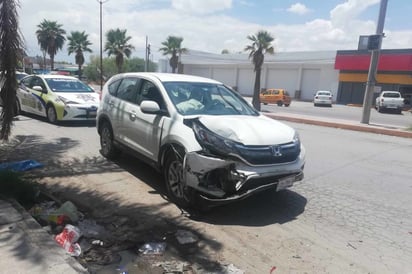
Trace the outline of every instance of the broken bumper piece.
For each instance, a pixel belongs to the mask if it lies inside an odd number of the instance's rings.
[[[186,184],[191,187],[199,191],[201,196],[205,199],[214,202],[227,202],[242,199],[259,192],[272,188],[278,191],[291,187],[295,182],[303,179],[304,158],[304,154],[300,155],[295,162],[272,165],[252,166],[236,160],[230,159],[226,159],[205,155],[195,152],[190,152],[186,154],[184,164],[184,173]]]

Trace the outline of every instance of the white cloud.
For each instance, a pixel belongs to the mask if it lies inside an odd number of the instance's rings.
[[[294,3],[296,4],[293,4],[286,10],[292,13],[298,14],[301,15],[308,14],[306,13],[310,12],[310,8],[309,10],[304,4],[298,3]]]
[[[206,14],[231,8],[232,4],[232,0],[209,0],[205,1],[193,0],[172,0],[172,7],[176,9],[177,10],[186,12],[202,14]]]
[[[331,11],[330,18],[313,20],[302,24],[278,25],[262,25],[252,23],[228,16],[220,12],[199,15],[197,11],[189,12],[193,9],[200,9],[202,5],[211,3],[208,12],[220,10],[230,7],[232,1],[198,1],[186,2],[192,7],[183,12],[171,6],[171,2],[164,0],[156,1],[158,7],[152,8],[154,0],[110,0],[103,4],[103,33],[112,28],[126,29],[136,50],[132,56],[143,58],[145,54],[145,39],[147,35],[155,61],[161,57],[159,50],[163,41],[170,35],[176,35],[184,38],[182,45],[189,49],[219,53],[224,49],[234,52],[241,52],[249,42],[246,37],[262,29],[269,31],[275,38],[275,50],[281,51],[329,50],[348,49],[357,49],[359,35],[365,35],[376,32],[376,22],[361,20],[362,12],[380,0],[348,0]],[[86,31],[92,44],[93,54],[98,55],[100,51],[99,43],[100,39],[99,30],[99,3],[94,0],[73,0],[67,1],[45,0],[21,0],[20,19],[20,27],[26,42],[26,47],[29,55],[41,55],[35,34],[38,24],[44,19],[57,21],[62,24],[68,35],[73,30]],[[383,48],[409,48],[412,43],[412,31],[398,31],[385,29],[386,37],[383,41]],[[74,62],[74,55],[67,56],[67,43],[63,49],[57,53],[56,60],[62,60]]]
[[[349,25],[350,26],[353,21],[359,22],[358,18],[360,14],[370,7],[379,3],[381,0],[347,0],[346,2],[338,5],[330,12],[331,22],[336,26],[345,26]]]

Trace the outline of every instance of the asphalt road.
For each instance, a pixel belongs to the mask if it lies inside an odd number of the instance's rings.
[[[22,142],[11,155],[1,155],[13,159],[35,159],[46,164],[45,170],[52,173],[44,182],[52,189],[85,204],[102,211],[102,203],[106,210],[118,211],[126,205],[132,209],[135,216],[142,212],[148,216],[161,218],[171,222],[183,224],[196,230],[201,238],[202,256],[234,265],[248,273],[269,273],[274,266],[280,273],[412,273],[412,180],[412,143],[410,139],[301,124],[288,123],[298,130],[307,151],[307,161],[304,181],[283,192],[267,192],[243,201],[216,209],[206,215],[196,216],[187,216],[163,198],[162,178],[154,170],[131,157],[125,156],[117,163],[108,163],[99,155],[99,139],[93,124],[72,124],[52,125],[43,121],[20,115],[14,125],[13,135]],[[321,108],[317,111],[340,111],[341,106],[335,106],[331,109]],[[146,222],[139,218],[140,224]]]
[[[322,119],[322,117],[360,122],[362,118],[363,108],[358,106],[351,106],[334,104],[332,108],[326,107],[314,107],[312,102],[292,101],[292,104],[288,107],[279,107],[276,105],[262,105],[262,111],[277,113],[276,112],[298,114],[315,117],[318,119]],[[409,111],[403,111],[402,114],[390,113],[391,112],[379,113],[374,109],[370,109],[370,124],[388,125],[401,128],[412,128],[412,113]]]

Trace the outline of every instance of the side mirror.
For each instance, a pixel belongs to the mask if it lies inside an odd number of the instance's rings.
[[[157,102],[149,100],[144,100],[143,102],[142,100],[140,107],[142,112],[146,114],[163,114],[166,112],[163,110],[161,110]]]
[[[38,91],[43,92],[43,88],[40,86],[33,86],[32,89]]]

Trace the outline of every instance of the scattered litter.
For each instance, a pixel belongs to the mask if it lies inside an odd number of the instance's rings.
[[[235,266],[232,264],[230,264],[225,267],[226,268],[224,273],[227,274],[244,274],[244,271],[239,269]]]
[[[161,267],[164,271],[164,273],[184,273],[184,272],[189,265],[189,264],[185,262],[171,261],[167,261],[163,262],[157,262],[153,264],[152,265],[152,266]]]
[[[191,232],[192,231],[182,230],[178,230],[176,233],[176,237],[179,243],[182,244],[188,244],[193,243],[198,241],[198,237]]]
[[[276,266],[273,266],[270,271],[270,274],[274,273],[272,272],[276,270]]]
[[[60,245],[72,256],[79,256],[81,253],[81,249],[80,245],[76,243],[79,239],[81,235],[81,233],[79,229],[73,225],[67,224],[61,233],[55,236],[55,241]]]
[[[79,214],[78,214],[76,206],[71,202],[69,201],[64,202],[59,208],[49,214],[56,216],[67,216],[73,222],[77,223],[79,220]]]
[[[347,243],[347,245],[353,248],[354,249],[358,249],[350,243]]]
[[[85,219],[83,220],[78,222],[78,226],[81,231],[82,231],[82,235],[89,238],[95,238],[99,236],[100,235],[107,234],[107,232],[103,226],[97,224],[95,220],[89,219]]]
[[[150,242],[150,243],[143,244],[139,249],[138,251],[141,253],[145,255],[159,255],[163,254],[166,248],[166,243],[163,242],[159,243],[154,242]]]
[[[291,256],[296,259],[301,259],[301,256],[297,255],[293,255],[295,256]]]
[[[94,264],[103,265],[107,265],[111,264],[120,263],[122,258],[121,258],[120,254],[113,252],[112,250],[99,247],[98,247],[90,249],[86,252],[84,252],[84,256],[82,258],[87,262],[96,263]]]
[[[93,240],[92,243],[92,245],[103,246],[104,244],[104,242],[100,240]]]
[[[43,167],[44,165],[34,160],[22,160],[24,161],[9,162],[0,164],[0,170],[4,170],[21,171],[26,171],[31,169]]]
[[[126,268],[122,266],[121,266],[115,270],[119,272],[116,273],[121,274],[128,274],[128,272],[127,268]]]

